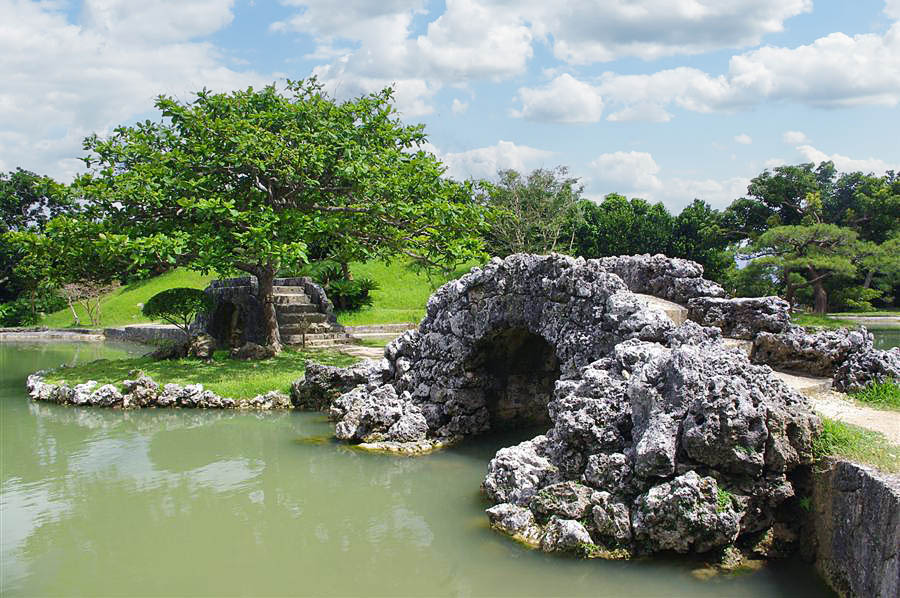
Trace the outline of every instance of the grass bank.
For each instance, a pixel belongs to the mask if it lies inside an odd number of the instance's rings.
[[[358,358],[332,351],[301,351],[288,348],[273,358],[260,361],[243,361],[230,359],[226,351],[217,351],[211,361],[207,363],[194,359],[154,361],[146,357],[115,360],[99,360],[72,367],[59,368],[48,373],[45,377],[46,381],[58,384],[64,382],[71,386],[91,380],[95,380],[102,384],[112,383],[120,388],[123,381],[134,377],[134,370],[141,370],[160,384],[175,383],[182,385],[201,383],[206,388],[221,396],[237,399],[248,399],[272,390],[288,393],[292,382],[299,378],[305,371],[304,360],[309,359],[328,365],[345,366],[357,362]]]
[[[124,286],[105,296],[101,301],[101,327],[109,327],[152,322],[141,313],[142,306],[151,297],[161,291],[176,287],[205,288],[214,277],[213,275],[202,275],[193,271],[180,268],[156,277]],[[40,325],[57,328],[71,327],[76,325],[72,314],[68,307],[43,317]],[[90,327],[90,321],[81,306],[75,306],[81,320],[79,327]]]
[[[830,329],[845,328],[855,329],[861,325],[854,321],[828,315],[806,314],[801,314],[795,313],[792,318],[792,322],[797,325],[805,327]]]
[[[339,323],[348,326],[374,325],[410,322],[417,323],[424,317],[426,304],[431,294],[441,285],[464,274],[477,264],[473,263],[461,267],[448,276],[430,276],[412,271],[406,262],[396,261],[389,264],[378,262],[356,263],[349,265],[354,278],[367,277],[378,283],[379,288],[371,292],[373,304],[358,311],[337,314]]]
[[[881,434],[825,417],[821,417],[823,425],[823,433],[813,441],[813,451],[816,458],[822,458],[830,456],[840,456],[856,462],[871,465],[884,472],[893,473],[900,472],[900,447],[892,444]]]

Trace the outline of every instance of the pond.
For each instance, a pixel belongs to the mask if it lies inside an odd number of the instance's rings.
[[[820,596],[830,594],[808,565],[782,561],[753,573],[717,576],[704,582],[691,574],[695,565],[683,560],[587,561],[548,555],[524,547],[489,529],[479,488],[487,462],[498,448],[532,435],[527,432],[479,440],[426,457],[408,458],[366,454],[329,441],[333,428],[321,415],[304,413],[251,414],[182,410],[116,411],[32,403],[25,397],[24,379],[31,371],[67,363],[125,355],[128,348],[106,344],[23,344],[3,341],[0,345],[1,481],[0,593],[4,595],[200,595],[433,596]]]
[[[886,350],[895,347],[900,347],[900,327],[894,327],[892,328],[869,328],[869,331],[873,334],[874,338],[875,347],[879,349]]]

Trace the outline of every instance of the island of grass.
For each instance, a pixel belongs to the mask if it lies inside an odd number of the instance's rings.
[[[49,371],[44,376],[44,381],[51,384],[72,386],[93,380],[103,384],[114,384],[121,392],[123,380],[134,379],[136,371],[141,371],[162,386],[169,383],[182,385],[198,384],[220,396],[240,400],[246,400],[271,391],[289,393],[291,384],[305,373],[305,360],[310,359],[326,365],[347,366],[357,362],[358,358],[335,351],[306,351],[287,348],[274,357],[259,361],[246,361],[231,359],[227,351],[216,351],[212,359],[208,361],[187,358],[183,359],[155,361],[148,357],[144,357],[110,360],[99,360],[72,367],[64,367]]]

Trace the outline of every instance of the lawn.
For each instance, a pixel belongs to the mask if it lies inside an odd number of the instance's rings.
[[[842,328],[847,328],[854,329],[860,326],[860,324],[851,320],[847,320],[827,315],[822,315],[803,313],[795,313],[792,317],[792,322],[797,325],[805,327],[833,329]]]
[[[275,357],[260,361],[245,361],[230,359],[226,351],[217,351],[212,361],[207,363],[196,359],[154,361],[147,357],[113,360],[99,360],[72,367],[59,368],[45,374],[46,381],[57,384],[63,382],[71,386],[91,380],[95,380],[102,384],[112,383],[121,388],[121,381],[135,378],[136,370],[141,370],[160,384],[175,383],[183,385],[201,383],[207,389],[221,396],[237,399],[247,399],[272,390],[288,393],[292,382],[301,377],[305,370],[305,360],[310,359],[326,365],[346,366],[356,362],[358,358],[332,351],[297,351],[287,348]]]
[[[428,298],[439,286],[468,272],[475,263],[461,267],[449,276],[434,276],[430,278],[423,273],[416,273],[409,268],[406,262],[396,261],[389,264],[378,262],[356,263],[351,264],[351,272],[355,278],[367,277],[379,283],[379,288],[371,293],[373,305],[354,312],[338,313],[338,320],[340,324],[348,326],[371,325],[409,322],[418,323],[425,314],[425,308]]]
[[[178,287],[205,288],[214,277],[213,275],[202,275],[193,271],[180,268],[156,277],[121,287],[111,293],[101,300],[101,327],[109,327],[151,322],[141,314],[142,305],[156,293],[171,288]],[[47,327],[62,328],[75,326],[74,319],[68,307],[44,317],[40,324]],[[90,321],[83,309],[75,306],[81,320],[79,327],[90,327]]]

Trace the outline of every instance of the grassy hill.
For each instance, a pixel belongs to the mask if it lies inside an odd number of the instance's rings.
[[[151,297],[161,291],[175,287],[205,288],[214,275],[202,275],[196,272],[184,269],[176,269],[163,275],[121,287],[104,297],[101,302],[102,327],[108,327],[150,322],[141,313],[142,306]],[[68,307],[63,310],[49,314],[41,321],[41,325],[59,328],[75,326],[74,319]],[[81,320],[80,326],[90,327],[90,321],[81,307],[75,306]]]
[[[355,278],[367,277],[380,284],[379,289],[372,292],[373,305],[354,312],[339,314],[338,319],[342,325],[351,326],[412,322],[417,324],[424,315],[427,301],[431,294],[440,286],[451,279],[456,278],[469,271],[473,264],[462,267],[449,277],[433,277],[429,280],[425,274],[413,272],[405,263],[395,262],[389,265],[380,262],[352,263],[349,268]]]
[[[358,263],[351,264],[351,271],[356,278],[364,277],[374,279],[379,285],[379,289],[372,292],[374,304],[357,312],[339,314],[339,323],[350,326],[411,322],[416,323],[424,316],[427,300],[436,288],[451,278],[455,278],[467,272],[471,266],[462,267],[450,277],[429,278],[424,274],[415,273],[404,263],[398,261],[388,265],[380,262]],[[101,302],[102,326],[107,327],[150,322],[141,313],[142,305],[155,294],[168,288],[179,287],[205,288],[214,276],[204,275],[185,269],[177,269],[157,277],[122,287],[106,296]],[[67,308],[48,315],[42,320],[41,325],[58,328],[75,326],[71,311]],[[80,326],[89,326],[89,320],[83,310],[77,307],[81,321]]]

